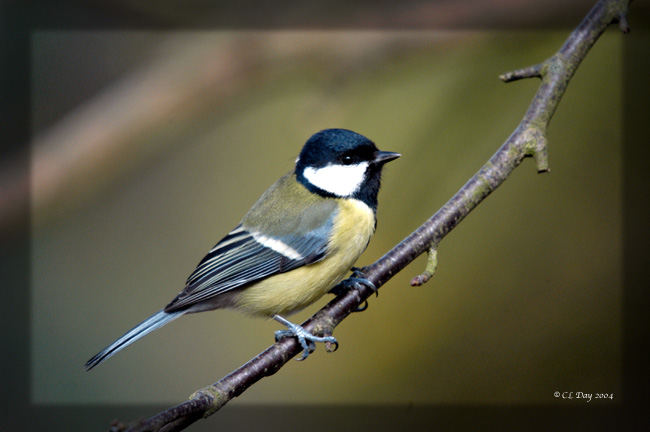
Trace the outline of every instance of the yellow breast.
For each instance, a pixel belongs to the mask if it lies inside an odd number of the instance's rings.
[[[267,278],[242,289],[232,305],[252,315],[271,316],[275,314],[284,315],[299,311],[319,299],[344,278],[347,273],[366,248],[374,232],[375,224],[375,216],[373,210],[361,201],[354,199],[348,199],[339,201],[339,211],[334,220],[331,238],[328,245],[328,254],[322,261]]]

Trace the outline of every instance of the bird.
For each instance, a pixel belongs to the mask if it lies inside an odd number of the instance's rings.
[[[398,153],[378,150],[374,142],[363,135],[346,129],[326,129],[312,135],[303,146],[295,163],[295,168],[283,176],[268,189],[249,210],[239,224],[222,239],[207,253],[187,279],[184,289],[165,307],[138,325],[86,362],[85,370],[92,369],[135,341],[185,314],[228,308],[239,310],[251,316],[272,318],[289,328],[276,333],[276,339],[296,336],[303,349],[303,360],[315,347],[315,342],[337,342],[333,336],[318,337],[283,317],[306,308],[338,285],[367,247],[376,229],[377,198],[384,164],[402,156]],[[361,277],[356,278],[372,288],[373,284]]]

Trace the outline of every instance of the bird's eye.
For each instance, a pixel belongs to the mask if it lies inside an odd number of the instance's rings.
[[[350,165],[354,163],[352,156],[346,155],[341,158],[342,165]]]

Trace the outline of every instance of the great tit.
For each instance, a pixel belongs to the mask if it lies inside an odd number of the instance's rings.
[[[166,306],[90,359],[85,365],[86,370],[90,370],[133,342],[184,314],[232,307],[254,316],[271,317],[290,328],[276,334],[297,336],[304,349],[303,358],[313,350],[314,342],[337,341],[332,337],[318,337],[280,317],[300,310],[315,302],[340,282],[366,248],[376,228],[377,198],[383,164],[400,157],[399,153],[379,151],[373,142],[360,134],[345,129],[326,129],[311,136],[302,149],[293,170],[282,177],[264,193],[244,217],[240,224],[213,247],[188,278],[184,289]]]

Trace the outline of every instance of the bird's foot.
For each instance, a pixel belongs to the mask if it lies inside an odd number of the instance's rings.
[[[352,270],[352,276],[342,281],[330,290],[329,292],[335,295],[341,294],[351,289],[360,290],[361,286],[365,286],[369,288],[378,296],[378,288],[369,280],[365,276],[361,268],[353,267]],[[367,299],[355,312],[365,311],[368,306]]]
[[[287,327],[287,330],[280,330],[275,332],[275,336],[276,342],[288,337],[296,337],[303,349],[302,357],[297,359],[297,360],[301,361],[307,358],[310,353],[314,351],[316,347],[315,343],[317,342],[330,343],[335,345],[334,352],[338,347],[338,341],[332,336],[326,336],[322,337],[316,336],[306,330],[301,325],[294,324],[278,315],[274,315],[273,318]]]

